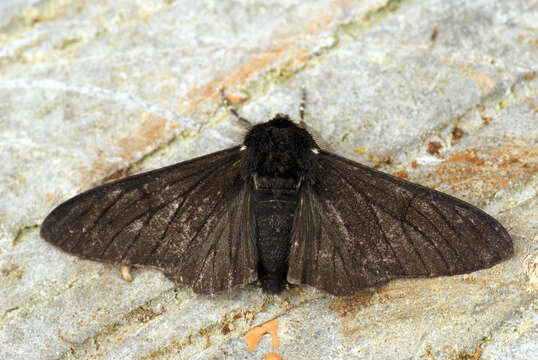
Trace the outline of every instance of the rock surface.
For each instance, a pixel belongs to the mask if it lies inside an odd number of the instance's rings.
[[[538,257],[538,109],[537,44],[538,2],[530,0],[388,1],[217,1],[189,2],[17,0],[0,5],[0,151],[3,155],[0,185],[0,359],[262,359],[264,354],[276,352],[284,359],[479,359],[538,359],[536,302]],[[324,148],[395,175],[444,191],[477,205],[499,219],[514,237],[515,257],[495,267],[467,275],[430,279],[398,280],[342,300],[308,287],[296,287],[278,296],[265,295],[255,286],[211,297],[197,296],[187,288],[175,286],[156,270],[134,269],[132,283],[122,280],[118,268],[68,256],[41,240],[38,226],[52,208],[73,195],[113,178],[169,164],[239,144],[245,131],[220,100],[219,90],[223,87],[245,117],[257,124],[282,111],[297,120],[302,86],[308,90],[306,121]],[[243,336],[249,329],[277,317],[280,348],[273,349],[269,335],[263,337],[257,349],[249,353]]]

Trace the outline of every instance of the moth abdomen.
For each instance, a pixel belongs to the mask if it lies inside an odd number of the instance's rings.
[[[271,293],[277,293],[281,290],[287,275],[290,242],[299,196],[298,189],[294,186],[290,189],[289,187],[281,188],[282,184],[294,184],[290,179],[276,178],[264,178],[264,188],[254,187],[253,208],[256,227],[256,244],[258,251],[258,275],[264,290]]]

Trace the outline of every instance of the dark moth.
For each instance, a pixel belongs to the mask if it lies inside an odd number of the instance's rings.
[[[285,283],[307,284],[339,296],[354,294],[362,289],[396,278],[462,274],[493,266],[514,253],[511,238],[501,224],[478,208],[448,195],[388,175],[320,149],[310,134],[290,121],[286,115],[279,114],[269,122],[254,126],[245,137],[243,145],[110,183],[87,191],[58,206],[45,220],[41,229],[42,238],[66,251],[83,258],[124,265],[145,265],[159,268],[174,282],[190,286],[197,293],[210,294],[260,280],[265,291],[279,293]]]

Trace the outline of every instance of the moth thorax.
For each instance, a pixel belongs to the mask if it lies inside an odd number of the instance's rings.
[[[290,121],[287,116],[279,114],[272,120],[266,123],[254,126],[247,135],[244,144],[248,147],[247,160],[247,172],[249,175],[256,174],[259,176],[277,178],[292,179],[296,185],[304,176],[308,171],[312,154],[310,150],[315,144],[311,136],[305,130],[300,128]]]

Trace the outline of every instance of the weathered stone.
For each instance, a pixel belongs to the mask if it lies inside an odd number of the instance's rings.
[[[536,293],[529,261],[537,255],[538,106],[536,25],[538,21],[538,5],[534,0],[470,1],[297,1],[235,2],[25,1],[0,5],[0,150],[3,156],[0,185],[0,359],[148,358],[153,359],[261,359],[265,353],[277,352],[285,359],[428,358],[444,359],[482,354],[491,359],[527,358],[536,355]],[[74,258],[50,246],[39,237],[39,224],[53,207],[73,195],[111,178],[166,165],[238,144],[246,131],[224,107],[218,91],[224,87],[242,115],[257,124],[282,111],[297,120],[302,86],[308,90],[306,121],[322,145],[354,160],[446,192],[478,205],[499,219],[514,237],[515,257],[495,267],[468,275],[430,279],[399,280],[341,300],[308,287],[296,287],[278,296],[267,296],[254,286],[211,297],[196,296],[190,289],[175,286],[156,270],[135,268],[131,284],[121,279],[119,268]],[[257,349],[249,353],[243,336],[250,328],[277,317],[280,348],[272,349],[270,336],[264,336]],[[442,145],[432,153],[427,146],[432,142]]]

